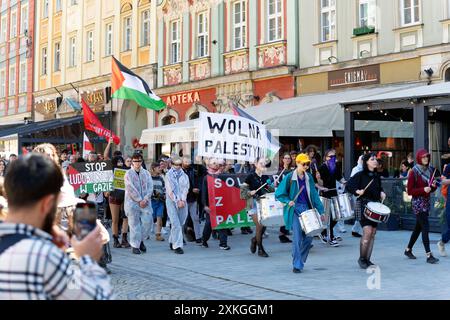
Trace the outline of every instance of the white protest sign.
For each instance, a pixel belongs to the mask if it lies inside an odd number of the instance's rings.
[[[204,113],[200,113],[200,121],[198,151],[198,155],[202,156],[253,162],[259,157],[265,157],[268,143],[266,130],[264,125],[246,118],[228,114]]]

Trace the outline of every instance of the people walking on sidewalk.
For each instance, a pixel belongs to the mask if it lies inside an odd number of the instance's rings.
[[[154,162],[151,166],[151,173],[153,184],[153,194],[151,199],[151,203],[153,212],[153,223],[156,219],[156,227],[155,236],[157,241],[164,241],[165,239],[161,236],[163,214],[165,205],[166,193],[165,188],[165,184],[164,179],[161,175],[162,171],[159,162]]]
[[[297,169],[286,176],[276,190],[275,195],[277,200],[285,204],[284,209],[284,219],[287,230],[293,230],[293,243],[292,247],[293,269],[293,273],[300,273],[303,269],[306,262],[309,251],[312,245],[313,238],[307,236],[301,227],[299,219],[300,214],[308,210],[315,208],[322,216],[324,212],[324,208],[316,189],[314,180],[311,174],[306,171],[311,161],[307,154],[301,153],[296,158]]]
[[[129,248],[130,246],[127,238],[128,234],[128,220],[125,215],[123,218],[122,227],[122,240],[123,241],[119,242],[119,223],[121,212],[123,212],[123,208],[125,196],[125,190],[114,189],[109,195],[108,200],[112,219],[112,223],[113,247],[118,248]],[[120,156],[115,156],[112,160],[113,169],[126,169],[124,159]]]
[[[54,225],[59,193],[64,181],[62,170],[57,164],[39,154],[32,153],[11,163],[5,179],[5,187],[8,198],[8,215],[5,221],[0,224],[0,273],[2,277],[0,284],[0,300],[67,300],[110,299],[114,296],[110,280],[105,271],[96,263],[102,255],[103,238],[99,225],[83,239],[79,240],[72,238],[71,242],[76,260],[71,260],[65,252],[67,245],[68,237]]]
[[[359,209],[362,212],[368,202],[377,202],[384,201],[386,196],[381,185],[381,180],[379,175],[376,171],[378,164],[375,153],[367,153],[362,157],[363,165],[363,170],[351,177],[346,186],[346,191],[358,197]],[[372,254],[378,223],[372,221],[366,218],[364,214],[360,214],[360,223],[363,228],[363,235],[360,241],[360,256],[358,260],[358,263],[361,268],[366,269],[374,264],[370,259]]]
[[[352,200],[354,204],[355,210],[355,220],[354,224],[352,228],[352,236],[355,237],[360,238],[362,237],[361,232],[362,234],[362,227],[359,221],[362,213],[360,204],[355,196],[352,196]],[[350,177],[352,177],[359,172],[363,171],[363,155],[362,155],[358,157],[357,165],[352,169]]]
[[[258,247],[258,256],[265,257],[269,257],[263,246],[263,234],[265,233],[266,227],[259,222],[259,217],[258,210],[261,210],[258,207],[257,202],[260,197],[267,193],[274,192],[274,188],[268,183],[270,180],[269,176],[263,174],[271,164],[266,158],[258,158],[256,161],[256,167],[255,171],[248,175],[245,182],[248,186],[248,196],[253,198],[252,206],[248,212],[252,217],[253,221],[256,226],[256,236],[251,239],[251,244],[250,249],[252,253],[255,253]]]
[[[443,231],[441,240],[437,244],[440,255],[444,257],[448,255],[445,250],[445,246],[450,240],[450,194],[448,190],[450,183],[450,164],[446,164],[444,168],[442,178],[441,176],[442,182],[441,180],[442,187],[446,192],[446,200],[444,217],[445,227],[444,231]],[[450,138],[449,141],[450,143]]]
[[[202,243],[202,247],[207,248],[209,247],[208,242],[211,236],[212,232],[211,219],[210,214],[211,210],[209,206],[208,185],[208,176],[214,176],[218,175],[222,173],[219,163],[218,159],[213,158],[208,161],[207,175],[203,179],[201,190],[201,199],[203,206],[205,214],[205,225],[203,230]],[[223,250],[231,250],[227,243],[228,238],[227,229],[218,229],[217,233],[219,240],[219,248]]]
[[[277,174],[278,179],[277,180],[274,184],[275,188],[279,185],[284,178],[291,172],[292,172],[291,166],[292,160],[290,154],[287,152],[283,154],[282,161],[283,164]],[[293,241],[288,238],[289,232],[284,225],[280,226],[279,233],[279,239],[281,243],[293,243],[291,242]]]
[[[202,232],[200,223],[199,208],[198,204],[200,195],[200,185],[201,183],[199,173],[194,167],[190,159],[185,157],[182,161],[182,166],[184,171],[188,177],[190,186],[187,198],[188,214],[191,220],[194,231],[195,236],[195,240],[197,244],[201,245],[202,241]]]
[[[153,187],[152,178],[149,172],[142,167],[143,159],[142,155],[135,153],[132,157],[132,167],[125,175],[125,204],[124,202],[126,216],[128,217],[128,222],[130,230],[130,242],[133,254],[141,254],[141,252],[146,252],[146,247],[143,241],[149,236],[152,220],[152,214],[151,197],[153,193]]]
[[[187,196],[189,189],[189,179],[182,169],[182,159],[175,159],[172,164],[172,168],[168,172],[166,176],[165,187],[166,185],[166,203],[168,216],[170,220],[171,226],[169,241],[169,246],[176,254],[184,254],[183,247],[184,242],[183,235],[183,231],[182,229],[187,217],[188,211],[187,200]]]
[[[433,256],[430,248],[429,233],[429,213],[431,204],[430,203],[430,194],[437,189],[435,178],[439,176],[435,169],[430,165],[431,157],[430,153],[426,149],[421,149],[417,151],[415,164],[408,174],[407,190],[409,195],[412,196],[412,207],[413,211],[416,216],[416,223],[414,231],[412,232],[410,240],[404,253],[409,259],[416,259],[412,252],[412,249],[420,234],[422,234],[422,240],[427,257],[427,262],[431,264],[436,264],[439,260]]]

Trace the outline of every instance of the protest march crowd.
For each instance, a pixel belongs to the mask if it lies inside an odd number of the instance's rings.
[[[374,202],[380,206],[386,197],[381,184],[382,173],[375,153],[368,152],[361,155],[347,182],[343,176],[341,163],[336,160],[336,150],[326,150],[322,159],[315,148],[311,147],[281,155],[279,171],[274,176],[266,173],[272,162],[266,158],[259,158],[254,163],[229,161],[215,158],[205,158],[193,164],[190,158],[163,156],[147,168],[141,152],[126,157],[119,151],[111,152],[112,137],[103,155],[90,152],[86,158],[63,151],[59,154],[52,144],[39,144],[29,154],[0,161],[0,299],[114,299],[107,266],[112,260],[110,246],[127,250],[132,254],[139,255],[148,252],[144,242],[154,233],[154,241],[168,241],[168,252],[183,255],[187,241],[209,249],[211,236],[218,241],[218,249],[231,250],[226,239],[235,232],[250,235],[249,244],[250,252],[266,259],[269,255],[263,245],[267,225],[276,226],[280,243],[292,243],[292,272],[301,273],[304,267],[315,236],[326,245],[339,247],[342,220],[335,217],[348,213],[330,211],[328,206],[344,195],[352,204],[352,212],[356,217],[351,235],[361,238],[358,264],[363,270],[373,265],[371,258],[378,223],[383,221],[383,211],[367,205]],[[421,233],[428,262],[433,264],[438,262],[430,250],[428,215],[430,208],[430,195],[439,185],[446,186],[450,183],[450,166],[444,166],[442,174],[430,165],[430,153],[425,150],[418,150],[415,161],[403,161],[400,175],[407,178],[408,194],[412,196],[412,208],[418,220],[404,253],[409,259],[416,259],[411,250]],[[237,194],[239,206],[235,211],[245,208],[245,215],[240,224],[231,216],[220,216],[214,191],[219,186],[234,187],[224,197]],[[82,237],[77,236],[77,221],[73,218],[77,209],[88,203],[95,204],[95,225]],[[282,206],[282,219],[274,224],[264,216],[264,201],[275,201]],[[95,178],[89,170],[103,171],[102,176],[113,175],[121,178],[105,191],[94,182]],[[439,255],[446,256],[445,245],[450,239],[450,208],[446,206],[447,228],[438,244]],[[229,215],[233,208],[225,204]],[[340,183],[346,190],[337,190]]]

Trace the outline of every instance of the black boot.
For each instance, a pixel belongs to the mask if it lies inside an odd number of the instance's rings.
[[[251,244],[250,249],[252,254],[254,254],[256,251],[257,244],[256,237],[253,237],[251,240]]]
[[[261,242],[258,246],[258,256],[263,257],[269,257],[269,256],[265,251],[262,245],[262,244]]]
[[[121,245],[119,241],[118,237],[119,236],[113,235],[113,247],[116,248],[120,248],[121,246]]]
[[[124,248],[130,248],[131,245],[129,243],[127,239],[127,233],[123,233],[122,235],[122,239],[121,246]]]

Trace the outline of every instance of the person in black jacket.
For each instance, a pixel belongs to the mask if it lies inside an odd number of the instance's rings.
[[[384,200],[386,196],[381,185],[380,175],[377,173],[376,169],[378,165],[376,154],[372,153],[368,153],[363,156],[363,170],[351,177],[346,186],[346,191],[358,197],[358,203],[361,207],[361,212],[363,212],[365,207],[368,202],[379,202]],[[372,221],[366,218],[364,214],[361,214],[360,221],[361,225],[363,228],[363,236],[360,242],[360,255],[358,262],[361,268],[366,269],[373,264],[370,260],[374,244],[374,241],[378,223]]]
[[[199,175],[192,164],[191,159],[184,157],[182,163],[183,169],[188,177],[190,185],[189,190],[187,197],[188,209],[188,217],[191,219],[187,219],[185,224],[186,228],[185,233],[189,232],[189,225],[191,225],[194,231],[194,235],[196,243],[200,245],[202,244],[202,232],[200,224],[200,219],[198,209],[198,203],[200,195],[200,183],[201,183]],[[190,220],[190,222],[187,221]]]
[[[256,253],[256,247],[258,247],[258,256],[265,257],[270,256],[266,253],[262,244],[263,235],[266,229],[266,227],[259,222],[258,213],[257,200],[265,194],[270,192],[274,192],[273,187],[269,184],[270,180],[269,176],[263,174],[270,165],[270,161],[264,158],[258,158],[256,161],[256,167],[255,171],[247,176],[245,182],[248,186],[249,191],[248,192],[250,197],[253,197],[253,208],[248,212],[252,217],[253,221],[256,226],[256,236],[251,239],[251,246],[250,248],[252,253]],[[263,187],[261,186],[266,185]]]
[[[218,159],[213,158],[208,161],[208,174],[204,176],[201,188],[201,200],[204,207],[203,209],[205,213],[206,220],[205,225],[203,231],[202,243],[202,247],[206,248],[210,247],[207,242],[211,237],[212,231],[210,216],[211,209],[209,207],[208,185],[207,178],[210,175],[217,175],[221,173]],[[232,249],[227,245],[227,238],[228,238],[226,229],[219,229],[217,231],[219,239],[219,245],[220,249],[224,250],[228,250]]]
[[[339,183],[345,184],[345,180],[342,175],[340,166],[336,162],[336,152],[334,149],[330,149],[325,152],[324,162],[319,168],[320,177],[323,182],[322,196],[328,199],[330,199],[337,196],[336,182],[341,182]],[[339,243],[335,240],[340,240],[334,237],[334,233],[333,229],[338,222],[331,219],[330,223],[329,232],[329,236],[327,240],[328,244],[334,247],[338,247]],[[327,229],[322,234],[323,238],[327,236]]]

